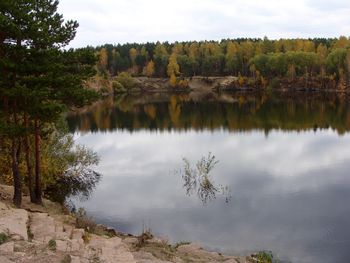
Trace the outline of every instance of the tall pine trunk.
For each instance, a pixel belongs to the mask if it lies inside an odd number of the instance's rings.
[[[13,201],[15,205],[15,206],[19,207],[21,206],[22,198],[22,186],[21,177],[19,172],[18,161],[20,147],[20,143],[19,142],[17,146],[16,139],[12,137],[12,146],[11,153],[12,163],[12,167],[14,186],[14,194]]]
[[[24,123],[26,130],[24,137],[25,156],[27,169],[28,183],[28,187],[30,195],[30,199],[32,203],[36,203],[36,197],[34,189],[34,181],[35,181],[33,177],[33,168],[31,158],[31,152],[29,139],[28,134],[29,126],[28,121],[28,117],[26,113],[24,115]]]
[[[35,167],[35,191],[36,203],[38,204],[42,204],[42,197],[41,178],[41,143],[39,121],[37,117],[35,119]]]
[[[22,198],[22,182],[21,177],[19,171],[20,145],[21,147],[20,139],[17,139],[13,134],[12,139],[12,147],[11,151],[12,165],[13,178],[14,188],[14,194],[13,201],[15,205],[15,206],[19,207],[21,206]],[[18,122],[17,117],[17,106],[16,102],[14,102],[13,109],[13,119],[15,127],[17,127]]]

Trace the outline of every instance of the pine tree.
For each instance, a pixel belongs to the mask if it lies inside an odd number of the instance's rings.
[[[2,120],[6,120],[6,129],[12,141],[12,147],[11,151],[15,193],[13,202],[19,207],[21,203],[21,176],[19,175],[18,162],[20,154],[22,138],[24,138],[26,159],[30,160],[31,150],[29,146],[29,135],[33,131],[35,140],[35,178],[31,177],[31,164],[27,162],[29,188],[35,187],[35,191],[30,190],[32,200],[40,204],[42,195],[41,182],[41,131],[44,124],[55,122],[65,108],[70,105],[81,106],[95,97],[95,93],[85,90],[82,84],[82,80],[88,78],[93,73],[92,66],[95,62],[95,56],[88,50],[76,50],[62,51],[61,48],[65,46],[74,38],[78,24],[75,20],[64,22],[62,15],[57,13],[58,1],[48,0],[11,1],[5,0],[0,3],[0,46],[0,62],[1,72],[0,85],[1,107],[3,114]]]
[[[9,138],[11,142],[11,149],[12,169],[14,185],[14,196],[13,200],[15,205],[19,207],[21,205],[22,193],[22,179],[19,170],[19,162],[21,146],[21,137],[23,133],[23,128],[21,125],[20,117],[22,110],[21,108],[23,95],[23,87],[18,81],[18,77],[22,69],[22,63],[26,49],[23,42],[29,34],[28,26],[31,20],[29,13],[32,1],[24,1],[20,0],[16,1],[5,0],[0,2],[0,79],[1,119],[2,128],[1,133]]]

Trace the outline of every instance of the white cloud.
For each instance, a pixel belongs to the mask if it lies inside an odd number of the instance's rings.
[[[300,0],[289,1],[271,0],[262,1],[258,0],[201,0],[180,0],[176,1],[160,0],[143,1],[139,0],[106,0],[102,1],[92,0],[60,0],[59,12],[63,13],[66,19],[76,19],[80,24],[76,38],[71,45],[75,47],[111,43],[141,42],[154,41],[199,40],[244,37],[262,37],[266,35],[271,38],[292,37],[335,37],[341,35],[348,35],[350,22],[350,2],[341,0],[332,1]]]

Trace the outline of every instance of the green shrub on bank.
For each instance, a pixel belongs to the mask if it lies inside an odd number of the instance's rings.
[[[127,91],[126,89],[119,81],[115,80],[114,80],[112,84],[112,85],[114,92],[119,93],[123,93]]]
[[[123,87],[127,90],[131,89],[135,87],[136,87],[136,82],[129,73],[125,72],[121,72],[115,79],[115,81],[119,82],[121,85],[120,87],[119,84],[115,84],[118,85],[120,88],[121,86]]]
[[[49,240],[48,245],[49,250],[53,251],[57,251],[56,250],[57,245],[55,240],[54,239],[50,239],[52,240]]]
[[[271,251],[261,251],[256,254],[257,255],[252,255],[252,258],[256,260],[256,262],[263,263],[280,263],[280,260],[276,258],[274,258],[274,256]]]
[[[9,238],[5,233],[0,233],[0,245],[7,242]]]

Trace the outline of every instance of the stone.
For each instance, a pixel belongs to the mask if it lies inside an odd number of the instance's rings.
[[[179,246],[177,249],[180,253],[190,253],[196,250],[200,250],[201,248],[202,247],[196,244],[190,243],[192,244],[187,244]]]
[[[242,262],[240,261],[236,261],[238,260],[232,258],[232,259],[225,260],[224,263],[237,263]],[[242,261],[243,262],[244,262],[246,261]]]
[[[82,239],[85,234],[85,230],[83,229],[74,229],[72,232],[71,239]]]
[[[160,239],[161,238],[152,237],[152,238],[147,240],[148,243],[153,244],[151,243],[156,244],[160,244],[164,243],[164,240]]]
[[[79,251],[84,248],[84,240],[82,239],[72,239],[71,242],[71,251]]]
[[[0,255],[0,262],[3,263],[14,263],[14,262],[10,260],[5,257]]]
[[[140,251],[138,252],[133,252],[133,255],[137,262],[138,263],[171,263],[168,261],[164,261],[157,258],[152,254],[148,252]]]
[[[71,254],[70,258],[71,256],[71,260],[70,263],[81,263],[81,261],[79,257],[77,256],[72,256]]]
[[[41,241],[42,243],[46,243],[50,240],[56,238],[56,226],[53,218],[51,217],[46,213],[32,213],[30,219],[30,230],[33,235],[35,240]]]
[[[18,239],[25,240],[27,241],[28,239],[27,229],[28,213],[26,210],[9,208],[5,203],[0,202],[0,233],[4,233],[10,236],[18,236]]]
[[[156,260],[155,256],[152,254],[148,252],[139,251],[137,252],[133,252],[134,258],[138,260],[138,262],[142,260]]]
[[[129,245],[134,246],[137,244],[138,244],[138,239],[135,237],[125,237],[127,238],[123,239],[123,242]]]
[[[155,260],[140,260],[136,262],[139,263],[174,263],[170,261],[165,261],[157,259]]]
[[[182,253],[189,256],[189,257],[198,258],[206,262],[213,262],[217,261],[220,262],[224,260],[223,256],[216,252],[210,252],[203,249],[198,245],[194,244],[190,244],[186,245],[183,245],[178,247],[177,250],[179,253]]]
[[[11,209],[7,206],[8,205],[2,202],[0,202],[0,211],[3,210],[8,210]]]
[[[12,241],[10,242],[5,243],[1,245],[0,246],[0,252],[1,254],[12,253],[14,252],[14,242]]]
[[[55,238],[63,240],[68,239],[70,238],[70,234],[66,232],[62,232],[58,231],[60,232],[55,232]]]
[[[132,263],[136,263],[136,262],[131,252],[127,248],[125,244],[123,244],[121,238],[117,237],[109,238],[110,239],[105,238],[95,235],[91,235],[90,241],[87,247],[89,251],[85,252],[85,256],[90,256],[90,257],[95,255],[99,257],[99,259],[103,262],[109,263],[118,262]]]
[[[56,251],[69,252],[70,250],[70,244],[68,240],[56,240]]]

